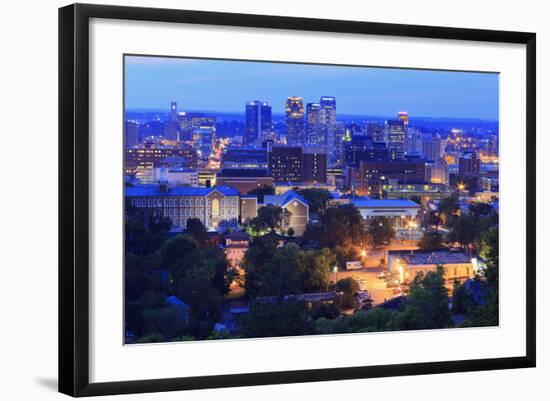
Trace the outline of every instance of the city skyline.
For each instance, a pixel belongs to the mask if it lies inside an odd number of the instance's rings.
[[[338,115],[390,116],[401,110],[406,110],[413,117],[471,119],[498,121],[498,73],[461,72],[388,68],[256,62],[156,57],[127,56],[125,60],[125,110],[167,110],[170,101],[177,101],[179,111],[192,110],[215,111],[222,113],[244,113],[246,103],[255,100],[265,101],[272,107],[274,115],[283,115],[285,111],[285,100],[294,95],[303,98],[305,103],[316,102],[321,96],[334,96],[338,101]]]

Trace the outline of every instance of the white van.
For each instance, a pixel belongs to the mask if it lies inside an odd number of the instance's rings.
[[[346,263],[346,269],[349,270],[354,270],[361,269],[362,267],[362,263],[359,261],[349,261],[347,262]]]

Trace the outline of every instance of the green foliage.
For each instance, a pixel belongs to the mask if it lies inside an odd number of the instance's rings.
[[[434,250],[439,249],[443,247],[443,236],[439,232],[435,231],[426,231],[421,239],[418,243],[419,249],[424,250]]]
[[[452,299],[452,313],[457,314],[468,314],[474,306],[473,300],[471,296],[467,290],[464,284],[462,284],[457,280],[455,280],[453,288]]]
[[[360,288],[359,283],[354,279],[350,277],[339,280],[336,284],[336,290],[339,292],[343,292],[344,294],[355,295]]]
[[[168,232],[171,226],[169,218],[163,216],[162,211],[157,209],[132,207],[127,201],[125,211],[125,252],[143,256],[149,255],[155,251],[165,239]]]
[[[204,246],[206,242],[207,238],[207,232],[206,228],[203,224],[199,218],[191,218],[187,220],[186,227],[186,231],[200,246]]]
[[[135,343],[154,343],[165,342],[164,338],[161,334],[155,333],[153,333],[142,337],[138,337],[135,341]]]
[[[307,308],[304,302],[283,301],[281,302],[257,301],[251,303],[249,312],[247,317],[243,318],[241,333],[243,337],[266,337],[289,336],[305,335],[314,333],[314,329],[313,324],[309,318]]]
[[[348,205],[342,205],[326,209],[325,213],[321,215],[319,223],[313,224],[308,224],[304,235],[305,239],[315,241],[322,247],[334,248],[338,246],[345,247],[352,245],[358,245],[364,240],[363,225],[362,218],[357,208],[350,204]]]
[[[383,217],[376,217],[368,220],[367,231],[369,237],[369,241],[376,247],[390,242],[395,235],[395,231],[391,226],[390,222],[387,218]]]
[[[297,191],[307,202],[309,206],[309,212],[316,214],[323,214],[327,208],[327,204],[330,199],[332,199],[332,196],[329,191],[325,189],[315,188],[305,188]]]
[[[441,199],[438,205],[438,210],[437,210],[443,224],[449,227],[451,226],[459,210],[458,198],[458,194],[452,194],[451,196]]]
[[[252,231],[252,233],[262,235],[268,233],[282,233],[283,225],[289,220],[291,213],[279,206],[273,205],[266,205],[259,208],[257,217],[251,219],[248,225]]]
[[[325,248],[320,251],[301,251],[299,255],[298,264],[301,286],[301,291],[308,292],[324,289],[328,286],[330,273],[332,268],[336,262],[336,257],[329,249]]]
[[[166,341],[170,341],[175,337],[184,333],[186,329],[186,323],[181,314],[181,310],[174,306],[165,306],[161,307],[145,309],[143,312],[143,317],[144,319],[146,332],[151,333],[158,333],[162,335]]]
[[[311,311],[311,315],[313,320],[317,320],[321,318],[331,319],[335,319],[340,316],[341,312],[340,308],[338,307],[336,303],[321,303],[318,305],[314,305]]]
[[[461,215],[455,219],[452,225],[449,233],[447,237],[448,242],[456,242],[460,243],[463,247],[469,250],[469,245],[473,243],[476,239],[477,235],[477,231],[476,220],[473,216],[467,215]]]

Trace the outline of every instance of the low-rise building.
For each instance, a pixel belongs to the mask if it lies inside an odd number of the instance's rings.
[[[431,271],[436,271],[437,266],[443,266],[445,272],[443,277],[448,284],[455,280],[464,281],[469,278],[473,278],[476,273],[472,259],[462,251],[443,250],[426,251],[414,250],[416,251],[391,250],[387,251],[387,261],[388,269],[393,277],[397,279],[398,283],[409,283],[415,278],[417,274],[422,272],[424,274]]]
[[[242,260],[243,260],[246,252],[248,250],[250,239],[249,235],[245,232],[241,231],[233,231],[225,236],[225,250],[227,259],[230,267],[235,268],[240,268]]]
[[[164,182],[170,185],[177,186],[187,186],[198,187],[199,183],[199,175],[197,169],[193,169],[182,167],[172,167],[168,168],[164,167],[154,167],[153,172],[152,181],[155,183]]]
[[[352,198],[351,202],[359,211],[362,217],[367,220],[377,217],[382,217],[387,218],[395,229],[408,228],[411,222],[411,221],[416,223],[421,206],[409,199],[382,199],[360,198]]]
[[[302,236],[309,221],[309,206],[306,200],[295,191],[288,191],[279,195],[266,195],[264,198],[264,204],[267,205],[269,204],[279,206],[291,213],[288,221],[283,222],[283,228],[286,232],[290,228],[292,228],[296,236]]]
[[[208,188],[182,187],[170,187],[166,185],[144,185],[125,188],[125,195],[131,206],[141,208],[153,208],[161,211],[164,216],[170,218],[173,226],[185,227],[189,218],[199,218],[207,229],[213,231],[226,226],[236,226],[240,220],[241,214],[239,193],[235,188],[221,186]]]

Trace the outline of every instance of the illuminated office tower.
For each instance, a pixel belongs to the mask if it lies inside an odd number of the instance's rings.
[[[170,121],[175,122],[177,122],[178,118],[177,106],[177,102],[176,101],[172,101],[171,103],[170,110]]]
[[[385,129],[386,131],[386,139],[388,151],[389,155],[392,160],[399,160],[403,158],[404,150],[405,129],[405,125],[403,120],[387,120]]]
[[[330,96],[323,96],[320,98],[321,116],[321,120],[323,131],[323,135],[325,139],[327,147],[329,161],[334,162],[337,158],[337,145],[335,140],[336,122],[336,101],[334,97]]]
[[[306,108],[306,121],[307,143],[311,144],[324,145],[326,144],[325,139],[323,135],[323,128],[321,122],[321,107],[319,103],[307,103]]]
[[[246,130],[243,139],[245,145],[257,143],[270,138],[272,133],[272,110],[268,103],[257,100],[246,103],[246,109],[245,107],[246,121]]]
[[[179,141],[179,132],[177,112],[177,105],[176,101],[172,101],[170,105],[170,118],[164,125],[163,135],[167,139],[171,141]]]
[[[285,105],[287,137],[287,144],[292,145],[302,145],[304,142],[304,104],[302,98],[294,96],[295,97],[288,97]]]
[[[406,133],[409,123],[409,119],[408,112],[404,111],[401,111],[397,113],[398,120],[403,121],[404,127]]]

